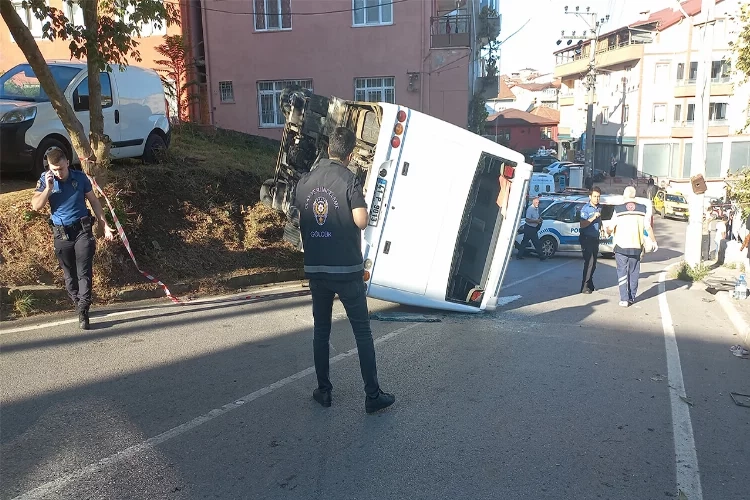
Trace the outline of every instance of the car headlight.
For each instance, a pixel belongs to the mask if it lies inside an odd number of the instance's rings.
[[[0,123],[6,124],[19,123],[30,120],[32,120],[36,117],[37,110],[36,106],[29,106],[27,107],[19,108],[8,112],[3,115],[0,119]]]

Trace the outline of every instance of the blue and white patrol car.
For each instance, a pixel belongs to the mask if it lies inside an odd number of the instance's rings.
[[[580,254],[581,248],[579,239],[580,227],[580,215],[581,209],[589,200],[588,196],[568,196],[556,200],[549,204],[541,214],[542,224],[538,234],[540,240],[542,254],[549,259],[558,252],[575,252]],[[614,207],[622,202],[622,195],[602,195],[600,199],[600,205],[602,209],[602,228],[606,228],[614,213]],[[602,229],[599,250],[600,254],[605,257],[612,257],[614,253],[614,247],[612,241],[612,236],[607,236],[606,232]],[[653,228],[653,208],[650,199],[637,197],[638,202],[646,205],[649,222]],[[516,236],[515,245],[518,249],[523,239],[524,220],[522,220]],[[535,252],[533,245],[528,243],[527,251]]]

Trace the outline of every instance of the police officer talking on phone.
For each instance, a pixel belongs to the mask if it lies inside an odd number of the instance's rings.
[[[41,175],[31,201],[33,210],[39,210],[49,201],[51,216],[49,222],[54,238],[54,250],[64,275],[66,290],[76,306],[79,317],[79,328],[86,330],[90,329],[89,311],[92,293],[93,261],[96,245],[92,227],[96,221],[103,230],[106,240],[113,240],[116,232],[107,224],[101,205],[93,191],[91,182],[84,172],[69,169],[69,162],[64,152],[58,148],[53,148],[45,154],[50,168]],[[86,206],[87,199],[97,218],[93,219]]]
[[[382,391],[378,382],[374,344],[371,331],[364,279],[364,266],[361,248],[361,233],[368,225],[368,214],[361,184],[353,172],[347,168],[357,139],[348,128],[338,127],[329,135],[328,158],[319,160],[297,183],[292,207],[298,211],[304,251],[304,269],[311,290],[314,325],[313,350],[318,386],[313,392],[313,399],[326,408],[330,406],[332,385],[329,376],[329,341],[332,323],[332,309],[336,294],[345,308],[355,337],[365,392],[365,411],[372,413],[392,405],[396,399],[393,395]]]

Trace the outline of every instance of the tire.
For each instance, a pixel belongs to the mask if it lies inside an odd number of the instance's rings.
[[[262,204],[268,207],[272,207],[274,198],[273,193],[273,189],[275,184],[273,179],[268,179],[264,181],[260,188],[260,200]]]
[[[662,219],[665,219],[666,217],[665,209],[663,209],[660,211],[660,215]]]
[[[153,164],[159,162],[163,153],[167,148],[165,140],[157,132],[152,132],[148,137],[144,149],[143,158],[143,162],[147,164]]]
[[[66,143],[54,138],[45,138],[40,144],[36,151],[35,156],[32,173],[38,178],[45,171],[47,166],[46,155],[47,151],[55,147],[62,149],[65,153],[69,163],[72,163],[72,156],[70,148]]]
[[[551,258],[556,253],[557,247],[557,241],[551,236],[546,236],[540,239],[540,244],[542,255],[546,258]]]
[[[602,252],[601,255],[604,258],[611,259],[612,257],[613,259],[615,254],[611,252]]]

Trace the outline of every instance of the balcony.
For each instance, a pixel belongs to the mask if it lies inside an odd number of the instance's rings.
[[[501,15],[493,11],[487,11],[484,9],[480,12],[477,30],[477,38],[480,46],[485,46],[491,41],[496,39],[500,35],[501,29]]]
[[[447,14],[445,15],[431,17],[430,23],[431,39],[431,48],[453,48],[458,47],[463,48],[467,48],[471,47],[471,16],[465,15],[455,15]]]
[[[565,93],[561,93],[559,96],[559,105],[562,106],[567,106],[574,105],[575,103],[575,94],[572,92],[569,92]]]
[[[730,77],[711,78],[710,93],[711,96],[731,96],[734,92],[734,87]],[[690,79],[685,79],[677,80],[674,93],[674,97],[679,98],[692,97],[696,97],[696,81],[694,77]]]
[[[614,45],[601,47],[603,43],[600,39],[599,43],[600,47],[597,51],[596,56],[596,66],[599,68],[605,68],[620,65],[632,61],[639,60],[643,57],[644,51],[644,44],[630,41],[624,41]],[[573,77],[587,72],[589,63],[589,54],[588,50],[581,50],[586,47],[578,48],[573,46],[568,51],[557,54],[557,65],[555,68],[554,76],[560,78]]]
[[[498,97],[499,87],[499,76],[483,76],[476,78],[475,93],[479,93],[485,99],[493,99]]]
[[[682,121],[675,121],[672,126],[671,138],[692,138],[693,136],[695,124],[693,120],[684,120]],[[709,121],[708,134],[709,137],[725,137],[729,135],[730,128],[729,125],[728,120],[722,119]]]

